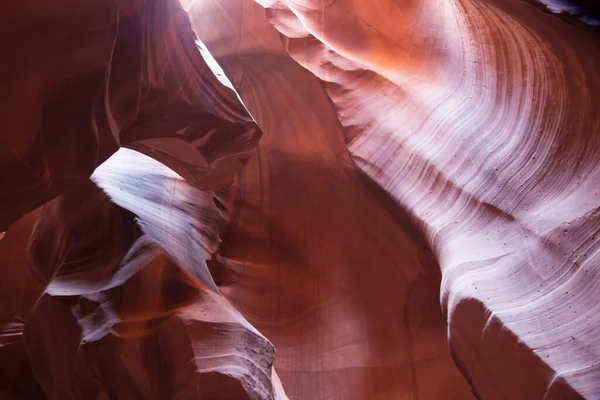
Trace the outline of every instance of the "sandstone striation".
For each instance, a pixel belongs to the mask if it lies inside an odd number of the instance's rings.
[[[600,397],[599,234],[600,210],[600,37],[579,22],[595,25],[594,15],[567,1],[528,2],[517,0],[212,0],[44,1],[2,6],[0,35],[3,58],[0,163],[0,399],[475,399],[594,399]],[[574,13],[577,25],[546,11]]]

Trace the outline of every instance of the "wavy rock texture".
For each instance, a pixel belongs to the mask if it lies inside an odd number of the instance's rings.
[[[218,226],[222,218],[211,194],[199,191],[162,164],[135,152],[122,150],[95,172],[94,179],[104,191],[91,182],[51,201],[41,209],[26,215],[10,228],[0,244],[0,254],[21,268],[3,270],[5,281],[12,280],[15,286],[2,286],[2,345],[0,355],[5,365],[17,362],[18,369],[2,370],[3,398],[89,399],[93,398],[146,399],[285,398],[272,369],[274,350],[272,344],[252,326],[220,295],[208,271],[206,260],[215,249]],[[134,213],[128,211],[111,201],[105,192]]]
[[[596,64],[600,56],[598,38],[572,27],[526,3],[511,1],[441,1],[384,2],[377,5],[348,1],[326,2],[264,1],[270,22],[284,35],[285,48],[293,58],[319,78],[333,104],[348,141],[348,148],[354,162],[413,216],[431,244],[442,271],[442,308],[447,317],[450,346],[458,364],[482,398],[595,398],[600,392],[598,348],[597,283],[598,137],[600,118],[597,109],[600,81]]]
[[[239,166],[245,150],[252,148],[260,133],[233,91],[222,83],[210,68],[210,56],[199,51],[189,24],[189,19],[177,1],[93,1],[84,3],[68,0],[51,3],[41,1],[3,4],[0,34],[3,57],[1,83],[3,88],[0,119],[4,124],[0,153],[1,172],[0,231],[4,230],[21,215],[41,205],[69,188],[86,182],[94,169],[121,146],[130,147],[158,158],[196,185],[210,189],[221,188]]]
[[[223,267],[223,291],[256,328],[272,340],[277,352],[275,366],[289,397],[298,399],[321,398],[326,399],[471,398],[470,389],[453,364],[447,350],[446,327],[438,304],[439,282],[438,267],[432,254],[421,235],[393,205],[386,209],[363,176],[352,165],[334,109],[317,79],[289,58],[261,8],[251,2],[221,1],[192,3],[187,6],[195,30],[224,69],[264,133],[257,151],[238,178],[234,215],[219,252],[219,260]],[[203,23],[207,20],[217,21],[221,28]]]
[[[514,0],[413,0],[370,2],[355,0],[218,0],[13,3],[1,9],[2,91],[0,119],[7,127],[0,136],[0,261],[0,363],[0,399],[471,399],[595,399],[600,393],[599,288],[597,265],[599,154],[600,39],[592,32],[566,23],[532,4]],[[545,1],[555,11],[569,10],[567,2]]]
[[[208,53],[195,39],[187,15],[177,1],[128,3],[105,2],[79,3],[66,1],[55,4],[13,4],[2,11],[2,53],[9,56],[3,64],[3,99],[0,118],[6,125],[2,139],[1,228],[0,255],[2,274],[0,321],[0,356],[5,367],[0,375],[0,398],[67,399],[137,398],[152,399],[177,398],[285,398],[272,367],[274,347],[220,295],[205,263],[216,250],[219,225],[228,213],[215,190],[225,189],[262,134]],[[104,164],[95,177],[104,192],[88,180],[93,170],[120,146],[133,148],[162,161],[151,163],[136,153],[124,153]],[[106,196],[117,191],[117,204]],[[121,169],[111,176],[111,164]],[[41,206],[19,218],[23,212]]]

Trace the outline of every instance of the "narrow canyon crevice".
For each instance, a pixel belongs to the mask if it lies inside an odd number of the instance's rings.
[[[270,399],[311,400],[594,399],[600,397],[599,231],[600,189],[600,41],[596,8],[572,1],[470,0],[209,0],[62,0],[50,3],[6,3],[0,10],[0,94],[0,233],[0,399]]]

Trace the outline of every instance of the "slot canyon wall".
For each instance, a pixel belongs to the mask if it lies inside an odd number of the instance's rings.
[[[600,43],[597,14],[569,1],[475,0],[102,0],[33,1],[0,5],[0,122],[0,329],[0,399],[316,399],[321,400],[600,399],[600,242]]]

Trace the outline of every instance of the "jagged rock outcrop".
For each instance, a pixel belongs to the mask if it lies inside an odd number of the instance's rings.
[[[61,0],[55,3],[15,4],[3,10],[0,48],[5,58],[0,119],[7,127],[1,135],[0,240],[0,363],[0,398],[99,399],[435,399],[595,399],[600,393],[598,250],[600,95],[600,40],[595,32],[546,13],[541,5],[514,0],[320,1],[316,0],[112,1],[79,3]],[[546,1],[552,11],[575,11],[568,2]],[[576,17],[593,24],[592,14]]]

